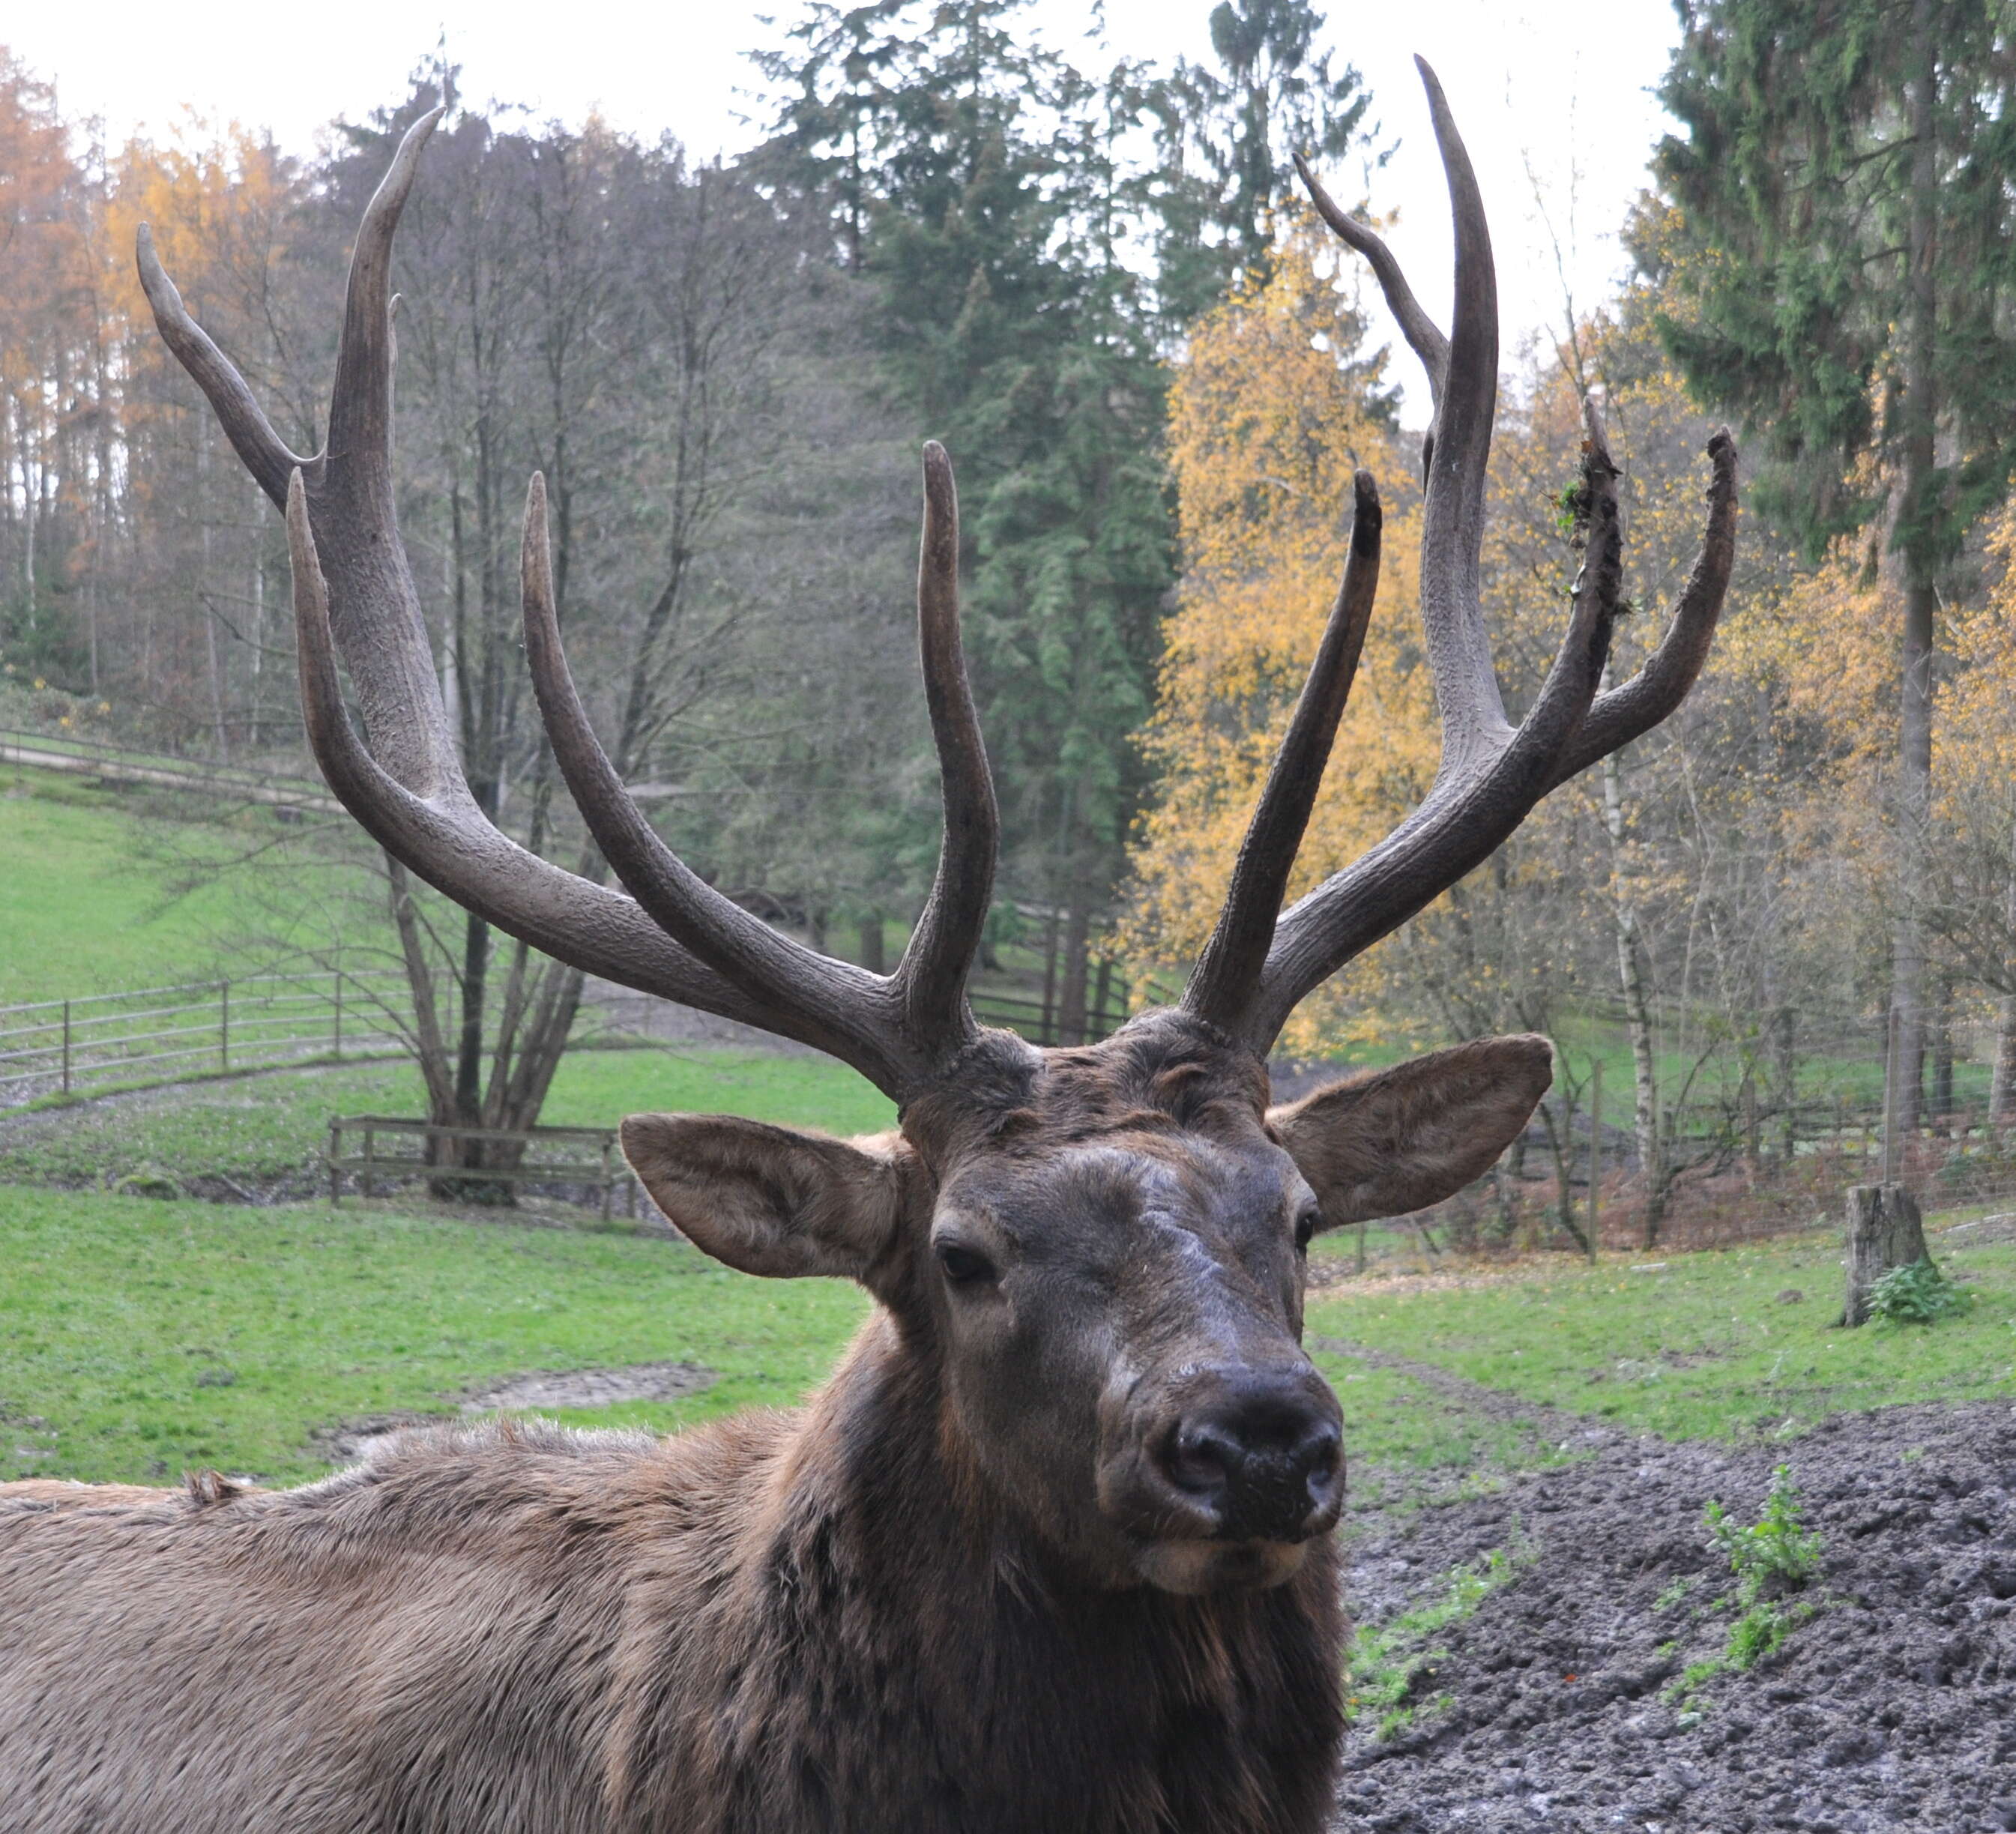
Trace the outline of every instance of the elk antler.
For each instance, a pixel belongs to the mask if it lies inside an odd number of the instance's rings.
[[[393,238],[438,108],[409,129],[365,213],[354,250],[324,451],[304,459],[280,441],[239,372],[189,315],[142,227],[137,250],[140,277],[164,340],[208,398],[254,481],[286,513],[294,579],[301,685],[308,743],[337,797],[387,852],[459,903],[504,930],[582,971],[802,1041],[851,1064],[900,1103],[916,1092],[978,1033],[965,992],[989,905],[999,831],[995,798],[962,658],[957,593],[958,511],[950,461],[935,444],[925,449],[925,515],[919,582],[920,656],[942,781],[945,831],[931,896],[895,973],[884,977],[826,957],[780,935],[700,880],[658,840],[592,735],[562,654],[552,593],[542,479],[534,477],[528,497],[520,566],[528,658],[555,754],[590,830],[630,895],[568,872],[520,847],[495,827],[471,794],[456,752],[394,509],[391,457],[392,348],[390,279]],[[356,689],[370,744],[358,739],[344,706],[338,654]]]
[[[1566,632],[1545,682],[1518,727],[1505,718],[1478,589],[1485,482],[1497,388],[1497,308],[1491,240],[1474,174],[1433,70],[1417,57],[1449,189],[1456,236],[1453,330],[1447,339],[1425,313],[1382,240],[1339,209],[1298,154],[1296,163],[1319,212],[1343,240],[1368,259],[1406,337],[1427,371],[1435,412],[1423,453],[1426,480],[1420,582],[1420,611],[1443,735],[1438,775],[1420,807],[1365,854],[1281,913],[1279,904],[1348,694],[1373,595],[1377,561],[1377,500],[1366,474],[1358,474],[1356,524],[1342,590],[1242,849],[1224,910],[1187,985],[1182,1003],[1265,1054],[1298,1001],[1356,955],[1390,932],[1488,857],[1549,791],[1663,720],[1683,700],[1705,662],[1733,563],[1736,449],[1726,428],[1711,439],[1708,514],[1701,552],[1659,647],[1630,682],[1598,694],[1620,592],[1621,551],[1614,467],[1599,411],[1586,402],[1583,487],[1589,537]]]

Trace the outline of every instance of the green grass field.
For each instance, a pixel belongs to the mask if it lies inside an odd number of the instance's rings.
[[[314,1476],[326,1468],[307,1442],[314,1427],[389,1410],[455,1411],[450,1397],[475,1384],[516,1373],[671,1360],[697,1361],[718,1373],[711,1389],[674,1403],[629,1403],[560,1417],[588,1423],[675,1426],[751,1403],[793,1403],[820,1379],[866,1310],[865,1297],[841,1282],[758,1281],[724,1269],[685,1245],[632,1235],[422,1220],[308,1204],[276,1211],[0,1187],[0,1472],[101,1479],[160,1480],[204,1465],[284,1479]]]
[[[1658,1269],[1636,1260],[1418,1289],[1368,1288],[1320,1299],[1309,1308],[1310,1334],[1431,1364],[1504,1393],[1629,1428],[1679,1439],[1796,1432],[1827,1414],[1908,1402],[2016,1397],[2016,1244],[1954,1248],[1934,1237],[1934,1254],[1975,1295],[1967,1313],[1933,1327],[1838,1329],[1842,1285],[1840,1244],[1831,1236],[1809,1235],[1754,1248],[1675,1256]]]
[[[294,1479],[322,1468],[308,1438],[316,1426],[393,1409],[449,1411],[456,1393],[509,1374],[681,1359],[718,1371],[714,1387],[686,1400],[570,1412],[563,1418],[672,1427],[749,1403],[791,1403],[821,1378],[867,1304],[853,1288],[833,1283],[757,1281],[718,1267],[688,1248],[627,1233],[535,1229],[311,1202],[265,1210],[0,1186],[0,1474],[156,1479],[202,1465]],[[1425,1288],[1395,1281],[1320,1297],[1309,1311],[1312,1347],[1342,1400],[1359,1506],[1425,1475],[1439,1492],[1561,1458],[1558,1412],[1676,1438],[1788,1436],[1831,1411],[2016,1394],[2016,1245],[1938,1250],[1975,1296],[1965,1316],[1931,1328],[1838,1331],[1838,1250],[1812,1239],[1674,1259],[1661,1271],[1547,1272]],[[1430,1378],[1438,1370],[1486,1385],[1511,1403],[1479,1408]],[[1384,1353],[1426,1368],[1378,1367],[1352,1350]]]

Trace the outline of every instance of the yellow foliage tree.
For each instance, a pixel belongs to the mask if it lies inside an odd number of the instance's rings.
[[[1343,564],[1354,470],[1363,466],[1378,476],[1386,505],[1381,596],[1324,788],[1301,849],[1290,895],[1298,895],[1370,845],[1424,794],[1436,766],[1436,725],[1413,599],[1418,565],[1419,498],[1379,390],[1379,365],[1358,358],[1362,329],[1349,295],[1339,290],[1313,235],[1300,230],[1285,239],[1269,277],[1238,292],[1197,325],[1171,394],[1170,446],[1185,565],[1179,608],[1170,623],[1157,707],[1143,740],[1162,782],[1161,799],[1143,822],[1134,856],[1135,894],[1120,923],[1121,948],[1138,971],[1182,972],[1208,936],[1241,836],[1323,628]],[[1315,1003],[1295,1022],[1303,1035],[1323,1022]]]

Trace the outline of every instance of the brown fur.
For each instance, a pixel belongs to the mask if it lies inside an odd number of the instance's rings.
[[[902,1134],[854,1146],[729,1121],[632,1122],[625,1138],[642,1175],[697,1239],[733,1264],[854,1273],[882,1302],[827,1385],[801,1413],[754,1413],[668,1439],[509,1423],[411,1432],[360,1466],[304,1489],[269,1492],[206,1477],[176,1492],[31,1483],[0,1487],[0,1829],[55,1834],[195,1834],[254,1829],[618,1833],[1314,1834],[1325,1820],[1341,1721],[1338,1564],[1329,1530],[1256,1545],[1156,1530],[1115,1514],[1161,1410],[1193,1403],[1200,1364],[1231,1355],[1289,1371],[1304,1367],[1291,1216],[1326,1150],[1353,1167],[1372,1149],[1334,1133],[1424,1114],[1443,1168],[1504,1143],[1505,1103],[1472,1108],[1472,1144],[1420,1079],[1275,1112],[1294,1162],[1267,1137],[1263,1070],[1193,1022],[1160,1015],[1094,1050],[1049,1054],[992,1040],[959,1085],[906,1112]],[[1003,1259],[988,1291],[949,1290],[931,1253],[952,1228]]]

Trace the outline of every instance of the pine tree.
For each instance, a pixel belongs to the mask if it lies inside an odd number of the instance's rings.
[[[1171,77],[1148,88],[1144,97],[1160,119],[1163,169],[1157,203],[1164,227],[1158,254],[1164,312],[1173,326],[1182,327],[1220,301],[1242,273],[1265,279],[1279,214],[1294,202],[1294,151],[1330,166],[1370,139],[1370,96],[1356,69],[1347,64],[1333,72],[1330,53],[1314,49],[1326,20],[1307,0],[1220,0],[1208,21],[1217,69],[1181,61]]]
[[[760,164],[775,184],[831,220],[837,256],[877,288],[883,370],[920,431],[945,441],[958,463],[967,565],[970,653],[1003,804],[1006,882],[1060,911],[1050,1003],[1064,1036],[1084,1029],[1088,947],[1124,864],[1124,841],[1143,787],[1132,735],[1147,715],[1172,545],[1160,459],[1164,384],[1154,324],[1140,281],[1121,258],[1121,222],[1135,214],[1142,180],[1116,150],[1140,84],[1125,66],[1108,81],[1088,77],[1017,29],[1026,0],[946,0],[945,4],[817,10],[762,67],[787,93]],[[892,823],[873,836],[887,863],[860,893],[865,908],[926,863]]]
[[[1738,409],[1765,438],[1773,470],[1762,496],[1819,547],[1846,529],[1875,526],[1895,571],[1903,607],[1897,808],[1906,883],[1913,879],[1930,798],[1935,620],[1942,575],[1983,513],[2003,497],[2016,465],[2016,337],[2009,315],[2016,274],[2016,212],[2006,180],[2016,158],[2016,78],[2010,7],[1998,0],[1678,0],[1685,33],[1661,93],[1687,132],[1662,143],[1657,164],[1673,209],[1641,223],[1640,255],[1665,283],[1671,303],[1661,328],[1690,384],[1706,398]],[[1893,994],[1902,1126],[1915,1126],[1922,1042],[1923,938],[1907,906],[1894,935]]]

